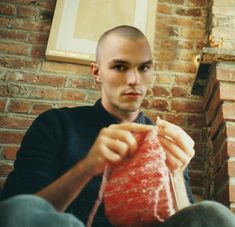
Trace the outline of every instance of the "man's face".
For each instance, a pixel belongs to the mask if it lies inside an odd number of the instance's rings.
[[[109,35],[104,42],[99,55],[98,66],[98,75],[101,83],[102,95],[102,103],[107,110],[118,117],[121,115],[126,114],[137,113],[148,88],[152,81],[153,72],[151,51],[147,42],[145,39],[129,40],[116,35]]]

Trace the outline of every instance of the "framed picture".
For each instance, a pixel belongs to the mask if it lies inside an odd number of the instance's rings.
[[[140,29],[147,37],[153,49],[155,29],[155,20],[157,0],[130,0],[126,1],[122,0],[57,0],[56,6],[46,52],[46,58],[49,60],[53,60],[67,62],[71,62],[83,64],[88,64],[95,60],[95,51],[98,38],[107,30],[120,25],[131,25]]]

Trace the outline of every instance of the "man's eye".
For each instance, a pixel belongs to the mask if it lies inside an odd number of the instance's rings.
[[[121,71],[121,72],[126,70],[126,67],[123,65],[115,65],[113,68],[117,71]]]
[[[139,66],[139,71],[143,72],[147,72],[151,67],[150,65],[144,65],[140,67]]]

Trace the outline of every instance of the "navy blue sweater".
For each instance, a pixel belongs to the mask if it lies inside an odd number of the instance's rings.
[[[112,124],[117,124],[118,120],[107,112],[103,107],[99,99],[94,106],[87,106],[72,108],[53,109],[43,113],[35,120],[24,136],[20,149],[17,154],[17,158],[14,164],[14,170],[8,176],[1,195],[1,200],[19,194],[32,194],[42,189],[52,182],[64,173],[76,163],[85,157],[101,129]],[[101,181],[101,175],[93,178],[83,190],[78,197],[69,207],[66,211],[72,213],[85,223],[97,197]],[[104,227],[112,226],[105,217],[103,203],[97,213],[93,226],[97,227],[106,226]],[[145,124],[152,124],[154,123],[141,112],[135,122]],[[193,201],[192,194],[189,184],[188,169],[185,173],[185,181],[190,201]]]

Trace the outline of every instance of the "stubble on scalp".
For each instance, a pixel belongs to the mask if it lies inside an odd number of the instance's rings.
[[[102,54],[102,50],[105,45],[105,40],[111,35],[115,35],[119,36],[128,40],[132,40],[134,41],[140,39],[146,40],[146,45],[148,45],[150,49],[150,47],[149,43],[144,33],[137,28],[132,26],[126,25],[122,25],[109,30],[104,33],[103,34],[99,39],[97,44],[96,53],[96,62],[99,63]]]

